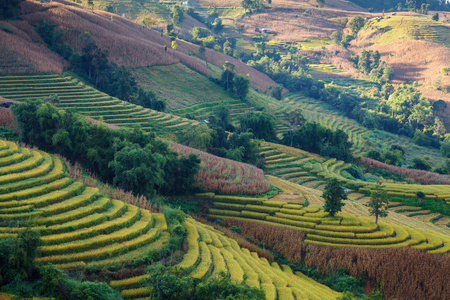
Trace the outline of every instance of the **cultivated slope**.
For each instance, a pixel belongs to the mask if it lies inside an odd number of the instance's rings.
[[[28,227],[40,231],[44,244],[39,247],[41,255],[36,261],[41,264],[52,263],[63,269],[82,269],[86,267],[104,267],[131,263],[151,251],[161,249],[170,237],[164,215],[159,213],[152,213],[147,210],[116,200],[112,200],[102,195],[97,188],[86,187],[80,182],[73,182],[63,170],[63,163],[58,159],[44,152],[19,147],[14,143],[0,140],[0,238],[12,237]],[[193,268],[189,275],[198,278],[213,276],[222,271],[230,275],[232,280],[263,289],[269,299],[292,299],[300,297],[304,299],[335,299],[339,294],[299,273],[294,274],[291,269],[259,258],[257,254],[239,247],[236,241],[227,237],[210,227],[188,218],[184,224],[188,233],[188,250],[183,259],[177,266],[181,268]],[[109,283],[114,287],[120,289],[125,299],[146,296],[151,292],[140,284],[145,275]]]

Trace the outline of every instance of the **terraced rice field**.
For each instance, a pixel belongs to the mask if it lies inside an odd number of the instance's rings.
[[[53,95],[58,95],[61,101],[58,106],[64,109],[74,111],[98,120],[102,120],[110,124],[120,126],[127,126],[140,125],[144,131],[148,131],[155,126],[160,126],[170,131],[177,131],[188,127],[192,125],[198,125],[197,121],[179,117],[174,115],[145,108],[112,97],[93,88],[88,86],[69,76],[63,77],[63,76],[47,74],[39,74],[41,75],[8,76],[0,76],[0,96],[10,100],[19,101],[26,99],[41,99]]]
[[[266,167],[268,174],[284,178],[292,182],[304,185],[321,190],[323,187],[324,180],[335,178],[339,181],[347,185],[356,191],[369,194],[374,190],[376,183],[353,178],[353,177],[344,170],[352,165],[335,159],[325,160],[316,155],[309,154],[308,152],[285,146],[266,142],[262,144],[261,151],[265,154],[266,160]],[[427,185],[384,182],[383,187],[389,196],[410,197],[415,197],[416,192],[421,191],[425,193],[425,199],[441,199],[450,203],[450,185]]]
[[[260,258],[257,253],[239,247],[236,241],[227,237],[212,227],[189,218],[183,223],[188,233],[187,237],[189,249],[183,259],[176,267],[187,268],[193,267],[193,271],[188,275],[197,278],[203,278],[223,272],[229,275],[232,280],[244,283],[251,287],[261,288],[265,292],[267,300],[284,299],[336,299],[340,294],[310,279],[298,271],[294,273],[286,264],[281,266],[274,262],[271,263],[264,258]],[[123,280],[109,282],[111,286],[121,290],[123,298],[148,296],[151,292],[148,288],[142,287],[148,275]]]
[[[83,268],[87,266],[107,266],[133,261],[152,247],[161,246],[168,241],[169,236],[164,215],[151,212],[123,202],[105,197],[95,188],[85,186],[80,182],[72,181],[63,170],[63,163],[58,159],[44,152],[19,147],[13,143],[0,140],[0,238],[11,237],[28,227],[40,231],[43,244],[40,248],[41,255],[36,261],[43,264],[52,263],[63,269]]]
[[[161,249],[168,241],[170,237],[164,215],[159,213],[153,213],[129,204],[103,196],[96,188],[86,187],[80,182],[74,182],[64,173],[62,161],[44,152],[19,147],[14,143],[0,140],[0,238],[13,237],[28,226],[33,229],[40,231],[43,244],[39,249],[41,254],[36,260],[40,264],[52,263],[63,269],[82,269],[88,267],[104,267],[130,263],[146,254],[152,249]],[[194,269],[189,275],[198,278],[213,276],[222,271],[230,275],[230,279],[263,289],[268,299],[335,299],[339,294],[299,273],[295,273],[288,267],[269,262],[256,254],[239,247],[236,241],[225,236],[211,227],[188,218],[184,224],[188,234],[188,250],[177,267]],[[147,297],[151,292],[143,282],[147,275],[116,281],[110,282],[111,286],[121,291],[123,297],[127,299]]]
[[[230,196],[214,196],[214,206],[209,209],[209,218],[216,219],[234,219],[251,221],[257,224],[267,224],[295,229],[306,233],[305,243],[337,247],[384,248],[410,247],[423,250],[431,254],[441,254],[450,252],[450,236],[416,227],[403,226],[393,223],[387,223],[379,221],[378,227],[373,220],[367,217],[358,217],[351,213],[340,213],[333,217],[319,208],[311,206],[302,207],[302,205],[279,201],[273,201],[262,198],[246,198]],[[312,193],[313,197],[319,195]]]

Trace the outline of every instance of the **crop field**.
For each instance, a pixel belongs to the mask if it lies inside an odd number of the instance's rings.
[[[145,132],[155,126],[161,126],[165,128],[169,131],[176,131],[199,123],[196,121],[177,117],[177,116],[141,107],[112,97],[80,82],[73,78],[56,75],[40,74],[42,75],[4,76],[0,76],[0,96],[11,100],[20,101],[26,99],[41,99],[53,95],[58,95],[61,101],[58,106],[69,111],[72,110],[97,120],[102,120],[110,124],[120,126],[127,126],[140,125]]]
[[[410,247],[426,251],[431,254],[449,253],[450,249],[450,236],[434,231],[430,232],[421,228],[401,226],[397,224],[380,221],[378,227],[373,220],[367,217],[358,217],[351,213],[340,213],[333,217],[319,208],[311,206],[302,207],[302,205],[279,201],[273,201],[262,198],[246,198],[231,196],[214,196],[214,204],[209,210],[209,218],[218,219],[250,220],[256,224],[269,224],[294,229],[306,233],[305,243],[337,247],[382,248]]]
[[[241,193],[251,195],[264,193],[270,190],[270,186],[264,175],[263,171],[251,165],[215,156],[183,145],[172,143],[171,146],[173,150],[187,156],[191,153],[198,154],[201,159],[200,170],[196,177],[204,190],[211,191],[218,190],[223,193],[228,194],[236,194]]]
[[[32,218],[31,227],[40,231],[43,244],[39,248],[40,256],[36,260],[40,264],[52,263],[63,269],[82,269],[88,267],[102,267],[118,265],[131,262],[151,250],[160,249],[167,243],[170,237],[164,215],[146,210],[117,200],[113,200],[102,195],[97,188],[86,187],[80,182],[74,182],[64,173],[62,161],[46,153],[19,147],[15,143],[0,140],[0,158],[5,161],[10,158],[8,164],[0,168],[0,238],[12,237],[25,228],[14,226],[15,222],[26,222]],[[263,288],[269,300],[284,296],[289,300],[299,296],[318,295],[323,299],[335,299],[339,294],[299,273],[293,273],[289,267],[271,263],[246,249],[240,247],[237,242],[211,227],[189,218],[183,223],[187,231],[188,251],[177,266],[181,268],[193,268],[189,275],[198,278],[213,276],[222,271],[230,275],[232,280],[246,283],[251,286]],[[149,295],[151,291],[141,284],[147,275],[109,282],[111,286],[121,291],[124,298],[135,298]],[[302,207],[289,205],[285,207]]]
[[[364,198],[366,194],[370,194],[375,187],[375,182],[364,181],[353,178],[345,169],[352,165],[335,159],[325,159],[317,155],[304,151],[286,146],[266,142],[261,145],[261,150],[264,154],[266,158],[266,173],[295,184],[297,184],[306,188],[314,189],[316,196],[320,196],[325,184],[325,179],[335,178],[352,189],[354,194],[359,196],[352,196],[352,200],[359,200]],[[389,196],[410,197],[415,197],[416,191],[421,191],[425,193],[427,199],[441,199],[450,202],[446,192],[449,190],[449,185],[443,184],[430,184],[426,185],[397,183],[386,181],[380,178],[383,182],[383,188]],[[406,215],[413,219],[417,219],[430,221],[437,217],[428,211],[423,211],[419,213]],[[323,205],[323,200],[320,200],[316,197],[311,200],[318,205]],[[353,201],[349,207],[356,205],[362,201]],[[367,208],[362,208],[363,215],[367,215]],[[281,189],[286,190],[285,185]],[[357,210],[351,212],[357,214]],[[447,223],[443,222],[443,228]]]
[[[197,278],[205,278],[216,275],[221,272],[225,272],[233,281],[242,282],[251,287],[257,287],[263,290],[268,300],[283,299],[336,299],[340,294],[310,279],[300,272],[294,272],[286,265],[279,265],[274,262],[269,262],[266,258],[262,258],[256,253],[240,247],[237,242],[212,227],[188,218],[183,224],[187,231],[188,251],[181,262],[176,266],[182,268],[193,268],[192,272],[188,275]],[[111,281],[110,285],[121,291],[124,298],[129,296],[138,297],[148,296],[151,291],[143,286],[147,275],[122,280]]]
[[[167,66],[153,66],[149,68],[138,68],[133,70],[133,74],[135,75],[138,85],[146,90],[151,90],[156,91],[156,95],[158,99],[164,99],[168,110],[177,115],[199,119],[207,119],[213,111],[215,107],[222,106],[229,108],[232,115],[251,108],[241,100],[233,98],[220,87],[211,81],[205,76],[188,68],[182,64],[175,64]]]
[[[164,215],[151,212],[123,202],[105,197],[96,188],[84,186],[81,182],[71,180],[63,170],[62,161],[46,153],[19,147],[14,143],[0,140],[0,154],[3,162],[10,158],[7,165],[0,167],[0,237],[13,236],[27,227],[16,227],[14,222],[27,222],[32,218],[31,227],[40,231],[43,244],[39,249],[41,256],[35,260],[39,263],[52,263],[63,269],[82,268],[88,265],[106,266],[132,261],[140,256],[142,250],[152,246],[161,246],[168,241]],[[21,158],[16,154],[22,154]]]

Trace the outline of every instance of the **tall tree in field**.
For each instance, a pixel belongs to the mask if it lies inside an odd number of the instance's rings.
[[[369,208],[369,211],[370,215],[375,215],[375,220],[377,226],[378,224],[378,218],[381,217],[386,217],[388,214],[388,210],[387,212],[386,205],[390,202],[387,198],[387,193],[382,188],[382,184],[379,180],[376,185],[375,191],[372,192],[370,201],[366,204]]]
[[[295,110],[285,114],[285,119],[289,122],[290,140],[290,144],[291,148],[293,145],[293,141],[292,136],[293,130],[297,127],[301,127],[306,121],[306,120],[303,115],[301,109],[297,109]]]
[[[342,202],[348,198],[343,188],[339,184],[337,179],[333,178],[333,179],[327,181],[325,189],[322,196],[325,200],[324,211],[329,212],[332,217],[337,213],[341,211],[342,207],[346,204]]]
[[[422,200],[425,196],[425,193],[421,192],[423,191],[418,191],[416,194],[416,195],[419,199],[419,203],[420,205]]]
[[[235,67],[234,64],[230,63],[229,61],[225,61],[224,66],[223,64],[224,70],[224,71],[226,79],[226,90],[228,90],[233,86],[230,86],[230,81],[233,79],[229,77],[231,77]]]
[[[349,23],[349,27],[352,31],[352,34],[356,36],[356,35],[359,31],[364,25],[365,21],[363,20],[365,19],[360,16],[354,16]]]

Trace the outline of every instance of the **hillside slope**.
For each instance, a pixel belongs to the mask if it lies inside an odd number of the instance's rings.
[[[66,65],[60,58],[46,60],[60,62],[50,69],[40,62],[46,56],[55,57],[50,55],[48,50],[41,49],[43,42],[37,35],[32,26],[36,26],[41,19],[57,25],[59,29],[65,29],[64,37],[75,49],[79,50],[79,37],[81,33],[89,32],[99,47],[109,51],[111,62],[128,67],[140,67],[158,64],[166,65],[181,62],[203,74],[210,74],[204,62],[194,56],[189,55],[198,53],[198,46],[181,40],[177,40],[178,46],[176,50],[170,49],[171,42],[170,37],[132,22],[124,18],[102,11],[94,10],[94,13],[69,1],[57,0],[47,3],[43,3],[26,0],[22,5],[22,16],[25,21],[1,21],[0,25],[5,26],[12,29],[13,33],[1,31],[2,43],[3,48],[11,50],[22,60],[34,66],[35,72],[48,72],[61,73]],[[233,58],[207,48],[206,58],[209,62],[222,68],[225,61],[229,61],[235,65],[235,71],[244,75],[248,74],[254,87],[264,91],[271,85],[277,85],[268,76],[248,66]],[[169,48],[167,52],[163,50],[166,44]],[[15,68],[10,68],[6,71],[11,72]],[[30,46],[34,43],[39,46]]]

